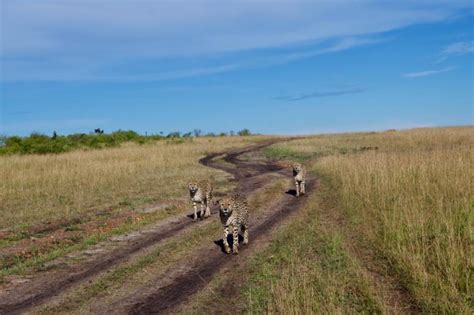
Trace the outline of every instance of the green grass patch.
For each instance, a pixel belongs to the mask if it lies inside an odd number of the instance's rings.
[[[386,312],[376,293],[357,265],[343,248],[343,236],[338,233],[325,228],[318,220],[318,208],[311,202],[312,206],[307,208],[302,218],[290,225],[279,233],[270,247],[251,261],[249,268],[251,277],[243,293],[248,305],[247,312],[252,314],[271,313],[289,314],[293,313],[369,313],[374,314]],[[317,202],[316,198],[311,199]]]
[[[311,154],[299,152],[286,147],[274,145],[264,148],[263,151],[264,155],[268,158],[276,160],[293,160],[303,162],[313,158],[314,154]]]

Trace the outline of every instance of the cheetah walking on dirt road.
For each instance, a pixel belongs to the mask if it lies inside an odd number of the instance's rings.
[[[305,189],[306,183],[306,171],[302,164],[300,163],[295,163],[293,166],[293,174],[295,182],[296,190],[296,197],[300,197],[301,195],[305,195],[306,191]]]
[[[206,218],[211,215],[211,211],[210,207],[212,199],[213,188],[210,182],[206,181],[200,182],[190,182],[188,186],[191,200],[193,204],[194,212],[194,221],[196,221],[198,217],[197,212],[197,206],[199,203],[201,208],[200,214],[200,218]]]
[[[233,230],[233,254],[238,254],[239,238],[239,230],[242,230],[244,239],[243,242],[244,245],[248,244],[249,240],[248,228],[249,208],[247,202],[244,197],[237,195],[231,197],[227,197],[218,201],[220,218],[224,228],[223,240],[224,244],[224,249],[226,253],[230,253],[230,247],[227,238],[229,234],[229,227],[232,226]]]

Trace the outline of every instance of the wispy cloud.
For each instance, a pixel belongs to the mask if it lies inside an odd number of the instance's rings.
[[[1,34],[2,81],[67,79],[65,80],[149,80],[186,77],[192,75],[206,75],[239,69],[253,63],[239,57],[250,52],[260,53],[264,50],[292,49],[290,53],[279,56],[269,56],[279,62],[286,62],[339,51],[377,42],[374,38],[386,32],[417,24],[443,21],[472,5],[470,0],[445,1],[439,0],[417,2],[402,0],[393,3],[389,6],[382,5],[377,1],[281,1],[277,2],[257,1],[247,1],[230,3],[208,0],[181,2],[116,0],[112,1],[101,1],[87,0],[64,2],[53,0],[33,1],[4,1],[2,8]],[[164,64],[149,74],[143,73],[139,63]],[[176,65],[188,64],[188,68],[170,69],[172,62]],[[119,74],[115,72],[117,64],[124,70]]]
[[[353,48],[361,46],[370,45],[380,43],[386,41],[386,39],[380,38],[354,37],[348,37],[339,39],[328,45],[311,50],[306,50],[276,55],[266,59],[265,63],[270,64],[276,64],[287,63],[298,60],[303,59],[314,57],[326,54],[339,52]]]
[[[288,96],[282,96],[274,97],[274,99],[285,101],[298,101],[313,98],[319,98],[337,96],[345,95],[350,94],[354,94],[361,93],[365,91],[365,89],[361,88],[343,88],[339,89],[334,89],[323,91],[316,91],[309,93],[298,95]]]
[[[449,72],[455,69],[455,67],[449,67],[445,68],[436,70],[428,70],[416,72],[403,73],[402,76],[408,78],[412,78],[425,77],[434,75],[442,73]]]
[[[71,69],[59,69],[55,71],[48,69],[49,64],[41,64],[36,66],[26,62],[10,63],[5,67],[7,72],[12,72],[7,81],[13,82],[25,80],[34,81],[59,81],[63,82],[72,81],[120,82],[145,82],[173,80],[193,77],[219,74],[238,70],[274,66],[293,62],[298,60],[310,58],[326,54],[339,52],[357,47],[379,43],[388,40],[381,38],[353,37],[335,39],[327,44],[321,44],[311,50],[289,49],[276,50],[263,57],[256,57],[252,56],[231,58],[236,63],[225,63],[218,65],[214,65],[195,67],[173,69],[162,71],[145,71],[138,73],[128,68],[124,72],[109,74],[103,71],[89,71],[85,69],[80,72],[75,71]],[[34,67],[34,71],[30,70]]]
[[[474,41],[461,41],[463,42],[459,42],[453,43],[444,48],[439,55],[439,57],[437,61],[438,63],[443,61],[453,56],[459,56],[474,52]]]

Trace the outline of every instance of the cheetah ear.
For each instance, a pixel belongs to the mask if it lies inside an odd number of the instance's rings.
[[[220,204],[222,200],[223,199],[219,199],[214,201],[214,205],[220,205]]]

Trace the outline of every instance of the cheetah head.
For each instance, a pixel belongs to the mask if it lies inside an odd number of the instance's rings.
[[[195,193],[198,189],[198,184],[195,182],[190,182],[188,185],[189,191],[193,193]]]
[[[233,210],[233,200],[230,198],[226,198],[216,201],[216,203],[219,207],[220,212],[226,216],[230,216],[232,214]]]
[[[299,163],[295,163],[293,166],[293,171],[296,173],[298,173],[302,171],[302,165]]]

